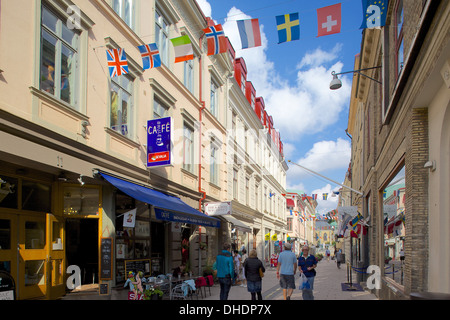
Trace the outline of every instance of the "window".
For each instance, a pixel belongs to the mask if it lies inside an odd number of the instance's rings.
[[[131,122],[133,111],[132,97],[133,87],[133,80],[127,75],[123,75],[121,76],[112,78],[110,86],[110,128],[118,132],[127,137],[130,137]]]
[[[41,32],[40,81],[40,89],[53,95],[57,98],[66,102],[77,109],[76,88],[75,83],[79,76],[78,71],[78,62],[79,56],[78,52],[79,40],[79,35],[77,30],[68,28],[64,20],[59,17],[46,7],[42,5]]]
[[[184,62],[184,84],[187,89],[193,94],[194,92],[194,62],[193,60],[189,60]]]
[[[158,47],[160,54],[161,60],[163,64],[168,65],[168,52],[169,44],[168,46],[169,36],[169,24],[165,18],[160,14],[158,10],[155,10],[155,41]]]
[[[235,169],[233,169],[233,198],[237,200],[238,198],[238,171]]]
[[[164,118],[169,116],[169,108],[167,107],[158,100],[156,98],[154,101],[153,115],[153,119]]]
[[[291,232],[293,231],[293,220],[292,218],[288,218],[287,221],[287,230]]]
[[[244,73],[241,73],[241,89],[243,92],[245,96],[245,94],[246,81]]]
[[[218,158],[218,152],[219,150],[214,140],[211,142],[211,146],[210,165],[210,182],[216,184],[214,185],[218,185],[219,181]]]
[[[231,131],[232,137],[236,137],[236,117],[237,117],[236,113],[233,112],[232,115],[232,133]]]
[[[218,94],[218,85],[214,82],[216,81],[211,80],[210,95],[210,110],[213,115],[217,118],[218,116],[218,101],[219,103]]]
[[[184,145],[183,143],[184,151],[183,168],[188,171],[192,173],[194,172],[194,129],[190,126],[185,123],[183,131],[184,131]]]
[[[395,11],[395,21],[396,29],[395,36],[396,60],[396,64],[397,76],[400,75],[403,68],[404,58],[404,50],[403,27],[403,19],[404,15],[403,8],[403,0],[400,0],[397,4]]]
[[[114,10],[130,28],[134,29],[134,24],[135,26],[134,19],[135,19],[134,12],[134,0],[113,0],[113,1],[112,5]]]

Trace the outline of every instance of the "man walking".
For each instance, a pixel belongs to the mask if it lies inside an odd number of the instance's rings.
[[[277,271],[277,277],[280,281],[280,286],[283,290],[284,300],[289,300],[295,288],[295,275],[297,268],[297,259],[295,255],[291,250],[291,244],[286,242],[284,246],[285,250],[281,252],[278,258]]]
[[[313,289],[314,281],[316,274],[315,267],[316,269],[318,261],[314,255],[309,254],[309,248],[306,244],[302,249],[302,255],[298,259],[298,268],[301,274],[305,275],[309,284],[309,288],[302,288],[302,294],[303,300],[314,300]]]
[[[230,251],[230,247],[231,247],[229,243],[224,243],[222,252],[217,256],[216,261],[213,266],[213,270],[217,270],[217,277],[219,281],[220,287],[220,300],[228,300],[228,295],[232,285],[232,278],[234,275],[234,265],[233,258]]]

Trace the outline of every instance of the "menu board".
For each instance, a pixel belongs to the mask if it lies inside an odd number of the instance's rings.
[[[112,260],[113,250],[112,252],[113,244],[113,239],[111,238],[101,238],[100,251],[100,279],[103,280],[111,280],[112,278]]]
[[[135,273],[139,271],[141,271],[145,274],[149,274],[150,272],[150,259],[140,259],[138,260],[125,260],[125,274],[127,275],[129,271],[133,271]]]

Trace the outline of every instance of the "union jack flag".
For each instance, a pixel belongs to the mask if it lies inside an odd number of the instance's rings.
[[[218,25],[213,26],[203,29],[205,33],[207,39],[208,51],[207,56],[214,55],[221,53],[226,52],[227,48],[227,45],[225,35],[223,30],[222,25],[218,24]]]
[[[139,51],[140,51],[143,63],[143,70],[147,69],[159,67],[161,66],[161,60],[158,48],[157,47],[156,43],[153,43],[149,44],[138,46]]]
[[[107,54],[107,58],[108,66],[111,78],[117,76],[128,73],[128,65],[126,55],[124,49],[108,49],[107,51],[106,49]]]

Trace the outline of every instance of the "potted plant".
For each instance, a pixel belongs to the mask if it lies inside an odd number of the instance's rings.
[[[392,260],[392,258],[388,256],[385,256],[385,264],[389,264],[390,260]]]
[[[163,292],[162,290],[157,287],[152,286],[148,289],[144,290],[144,300],[162,300]]]

